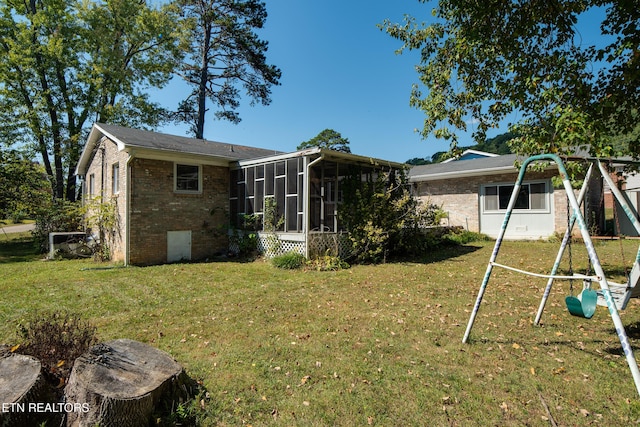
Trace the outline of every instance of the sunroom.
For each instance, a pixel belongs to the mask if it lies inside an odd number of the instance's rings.
[[[257,229],[259,251],[271,256],[294,251],[308,257],[319,255],[331,250],[336,255],[344,256],[349,247],[346,231],[340,220],[340,207],[343,202],[342,183],[347,177],[370,181],[375,179],[378,174],[405,168],[404,164],[320,148],[305,150],[263,158],[239,161],[232,165],[230,173],[230,216],[232,227],[237,230]]]

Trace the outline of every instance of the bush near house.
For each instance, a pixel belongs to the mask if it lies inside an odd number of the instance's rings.
[[[429,203],[422,205],[410,193],[407,176],[404,171],[391,170],[385,173],[380,173],[375,180],[365,181],[357,173],[347,177],[342,183],[343,195],[343,203],[339,212],[341,222],[349,232],[349,237],[352,244],[352,260],[361,263],[378,263],[399,255],[406,257],[418,256],[439,242],[423,231],[425,227],[438,225],[444,213],[439,206]]]

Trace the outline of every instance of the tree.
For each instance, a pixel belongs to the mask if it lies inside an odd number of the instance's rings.
[[[15,150],[0,151],[0,218],[24,219],[26,217],[33,217],[36,207],[47,202],[51,198],[50,187],[43,167],[29,159],[26,155]]]
[[[426,113],[422,136],[432,135],[450,140],[454,148],[457,144],[456,131],[467,130],[467,123],[478,123],[473,136],[481,142],[487,130],[516,115],[520,120],[509,125],[518,136],[510,144],[515,151],[525,154],[548,152],[571,155],[577,147],[589,148],[592,155],[615,155],[612,141],[631,134],[637,126],[640,103],[638,84],[640,77],[640,12],[635,2],[624,0],[572,0],[556,1],[522,0],[498,0],[489,3],[463,0],[439,0],[432,13],[435,19],[430,25],[420,24],[409,16],[402,25],[385,21],[381,26],[390,35],[404,43],[400,50],[420,50],[421,62],[417,69],[420,76],[420,85],[414,85],[409,102]],[[586,45],[579,30],[578,21],[589,11],[604,17],[600,24],[601,37],[597,45]],[[623,151],[638,156],[639,139],[630,137]]]
[[[340,133],[332,129],[324,129],[315,137],[298,145],[297,150],[300,150],[309,148],[318,147],[346,153],[351,153],[348,139],[343,137]]]
[[[42,159],[56,199],[76,199],[75,169],[86,134],[87,125],[91,120],[127,125],[156,125],[165,118],[164,110],[150,102],[143,90],[148,87],[160,87],[168,81],[179,59],[177,13],[175,6],[154,9],[147,7],[144,1],[130,0],[81,1],[77,0],[0,1],[0,51],[4,59],[0,63],[0,135],[2,140],[35,148]]]
[[[270,104],[271,86],[279,84],[281,72],[278,68],[266,63],[267,42],[259,39],[255,31],[263,27],[267,17],[265,4],[258,0],[176,0],[178,4],[184,9],[191,32],[190,54],[182,69],[182,78],[194,88],[187,98],[180,103],[177,114],[178,119],[190,124],[196,138],[203,138],[208,99],[219,109],[214,113],[217,118],[239,123],[241,119],[237,110],[240,105],[241,87],[251,99],[251,106],[258,102],[264,105]]]

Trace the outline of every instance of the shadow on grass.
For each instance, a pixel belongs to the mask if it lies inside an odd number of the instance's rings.
[[[9,237],[6,235],[0,235],[0,263],[6,263],[25,262],[37,260],[41,258],[41,254],[39,254],[35,245],[34,240],[31,236]]]
[[[475,252],[484,248],[480,246],[448,244],[440,245],[431,248],[428,252],[421,256],[417,257],[407,257],[388,260],[388,262],[400,262],[398,263],[407,262],[413,262],[427,264],[437,263],[442,261],[449,260]]]

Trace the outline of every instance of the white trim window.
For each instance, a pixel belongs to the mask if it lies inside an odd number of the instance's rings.
[[[95,174],[90,174],[89,176],[88,193],[90,197],[94,196],[95,194]]]
[[[513,210],[548,211],[549,207],[547,187],[547,182],[533,182],[522,184]],[[504,184],[502,185],[486,185],[483,189],[483,205],[484,211],[502,211],[506,210],[514,188],[514,184]]]
[[[115,195],[119,193],[119,163],[114,163],[112,166],[112,194]]]
[[[178,193],[202,193],[202,169],[201,165],[185,164],[174,163],[174,191]]]

